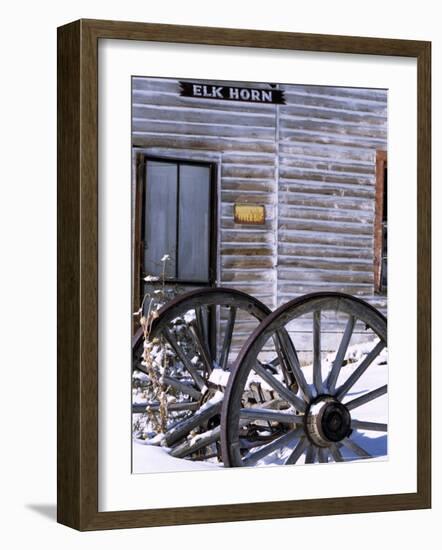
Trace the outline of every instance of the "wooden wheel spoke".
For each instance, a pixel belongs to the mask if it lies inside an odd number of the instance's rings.
[[[199,403],[194,401],[183,401],[181,402],[171,403],[167,405],[168,411],[194,411],[199,409]],[[147,408],[153,412],[159,412],[161,405],[159,402],[151,402],[147,403],[134,403],[132,406],[132,413],[145,413]]]
[[[190,331],[194,343],[198,353],[204,366],[207,378],[209,377],[212,370],[212,363],[209,351],[205,344],[203,334],[201,333],[197,323],[190,323]]]
[[[312,444],[309,444],[311,445],[307,447],[305,462],[305,464],[311,464],[315,462],[317,453],[317,447]]]
[[[199,333],[201,337],[201,343],[205,346],[207,353],[209,349],[209,339],[208,335],[206,322],[207,320],[207,316],[208,312],[206,307],[204,313],[202,306],[197,306],[194,308],[195,314],[195,323],[197,327]]]
[[[195,428],[205,423],[213,417],[221,413],[222,401],[218,401],[204,408],[200,408],[193,416],[178,423],[165,434],[165,442],[168,447],[171,446],[184,437],[185,437]]]
[[[258,420],[262,420],[272,422],[277,422],[289,424],[302,424],[304,421],[304,417],[291,413],[280,411],[262,408],[253,408],[242,408],[240,411],[240,418],[243,419]]]
[[[322,365],[321,360],[321,310],[315,310],[313,316],[313,382],[317,393],[319,394],[323,393],[323,386],[321,366]]]
[[[389,386],[385,385],[380,387],[365,394],[346,403],[345,402],[346,408],[350,410],[354,409],[371,401],[387,393],[388,387]]]
[[[348,449],[354,453],[356,455],[362,458],[373,458],[373,456],[364,449],[353,440],[348,437],[344,439],[343,439],[341,443]]]
[[[321,463],[328,463],[329,451],[329,449],[320,447],[319,449],[318,447],[318,462]]]
[[[183,458],[219,440],[221,431],[219,425],[211,430],[209,430],[201,434],[199,434],[189,440],[184,441],[184,442],[171,450],[169,454],[176,458]]]
[[[345,357],[353,332],[356,320],[354,316],[350,316],[348,321],[342,338],[337,352],[334,360],[332,368],[326,382],[329,392],[333,392],[335,388],[337,380],[343,364]]]
[[[226,370],[231,346],[234,327],[235,322],[236,318],[236,307],[231,306],[229,310],[229,314],[225,330],[222,348],[219,362],[219,366],[224,370]]]
[[[298,410],[302,412],[306,411],[306,404],[303,400],[298,397],[289,389],[280,382],[277,378],[258,363],[256,362],[253,368],[257,374],[275,390],[281,397]]]
[[[303,428],[298,428],[287,433],[283,435],[271,442],[266,444],[255,451],[249,453],[244,457],[243,462],[243,466],[251,466],[255,464],[260,460],[271,453],[281,448],[285,447],[298,437],[303,433]]]
[[[312,394],[301,367],[297,353],[292,341],[286,331],[278,331],[276,339],[277,350],[279,346],[283,356],[281,360],[286,362],[291,370],[296,381],[302,393],[307,401],[312,398]]]
[[[272,360],[268,362],[268,364],[275,367],[283,364],[283,361],[281,361],[281,356],[277,354]]]
[[[194,386],[189,383],[183,382],[175,378],[164,376],[163,379],[163,383],[167,386],[169,386],[189,396],[198,401],[201,397],[201,393]]]
[[[329,449],[329,451],[332,457],[335,462],[342,462],[345,460],[344,459],[339,448],[339,445],[335,444],[337,445],[332,445]]]
[[[285,382],[288,387],[292,386],[293,382],[295,381],[289,358],[287,352],[284,352],[281,344],[279,335],[275,334],[272,338],[273,338],[276,354],[276,355],[272,361],[265,363],[276,368],[276,367],[280,366]],[[295,353],[296,355],[296,350],[293,350]]]
[[[162,333],[167,341],[183,364],[193,379],[200,390],[201,390],[205,387],[205,383],[195,367],[178,343],[174,335],[167,326],[165,327]]]
[[[241,438],[239,439],[240,445],[238,446],[242,449],[250,449],[262,446],[262,442],[260,441],[250,441],[245,438]]]
[[[384,423],[371,422],[367,421],[362,421],[355,419],[351,421],[351,428],[358,430],[362,430],[382,432],[388,432],[388,425]]]
[[[353,373],[349,377],[338,389],[336,394],[336,398],[341,400],[361,377],[370,365],[379,354],[383,350],[385,346],[385,342],[379,341]]]
[[[305,437],[301,437],[296,446],[288,458],[285,463],[285,465],[291,465],[296,464],[296,463],[305,450],[309,443],[308,439]]]

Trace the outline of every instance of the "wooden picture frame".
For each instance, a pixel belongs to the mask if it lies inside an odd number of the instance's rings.
[[[324,515],[427,508],[431,507],[431,387],[430,382],[431,316],[430,245],[431,94],[431,46],[430,42],[341,36],[321,35],[94,20],[80,20],[58,28],[58,379],[58,508],[58,522],[79,530],[91,530]],[[130,40],[291,50],[411,57],[417,60],[418,88],[418,114],[417,279],[417,353],[419,358],[417,384],[417,416],[421,420],[417,432],[417,492],[411,493],[206,506],[103,512],[98,509],[98,241],[98,123],[98,43],[100,39]]]

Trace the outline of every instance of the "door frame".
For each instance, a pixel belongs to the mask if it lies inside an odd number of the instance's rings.
[[[161,155],[136,150],[134,168],[134,190],[132,220],[133,220],[131,242],[132,266],[132,307],[134,312],[139,309],[143,293],[142,282],[142,268],[144,264],[144,246],[142,228],[146,213],[143,207],[146,189],[146,166],[148,161],[158,161],[197,166],[205,166],[210,168],[210,207],[211,217],[209,229],[209,282],[189,281],[177,281],[177,283],[197,287],[211,287],[216,286],[219,271],[218,260],[218,212],[219,208],[217,188],[218,164],[215,160],[203,160],[167,154]]]

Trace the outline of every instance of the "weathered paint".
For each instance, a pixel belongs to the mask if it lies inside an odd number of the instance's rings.
[[[258,104],[200,97],[196,98],[181,97],[178,79],[133,78],[133,150],[167,158],[183,158],[217,163],[218,169],[218,284],[243,290],[261,299],[272,309],[296,296],[319,290],[341,291],[362,297],[385,313],[386,297],[374,293],[373,252],[376,150],[387,150],[387,90],[377,90],[299,85],[278,85],[284,91],[285,105]],[[266,212],[264,224],[255,226],[234,223],[234,203],[263,204]],[[247,335],[250,328],[245,322],[237,333]],[[222,83],[250,87],[253,83]]]

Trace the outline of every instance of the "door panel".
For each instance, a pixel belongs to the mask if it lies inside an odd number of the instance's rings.
[[[210,224],[210,167],[206,166],[184,165],[180,165],[179,190],[179,235],[178,258],[178,279],[186,281],[209,281],[209,271],[210,251],[209,246]]]
[[[169,163],[153,161],[147,161],[146,170],[144,233],[144,273],[156,276],[162,276],[163,264],[162,259],[165,254],[169,254],[170,258],[166,263],[166,278],[174,278],[176,274],[176,267],[175,263],[177,243],[177,214],[178,168],[175,163]]]

